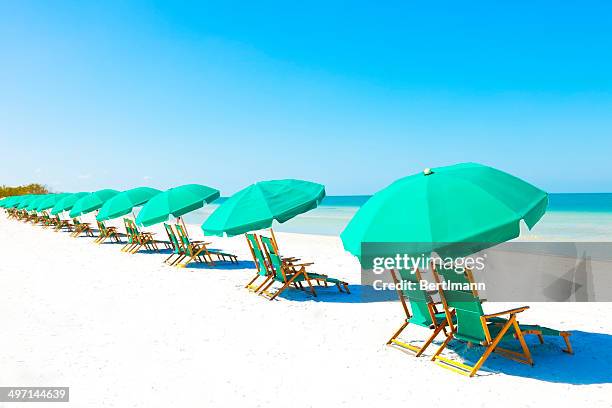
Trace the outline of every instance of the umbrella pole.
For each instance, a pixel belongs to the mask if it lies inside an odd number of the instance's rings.
[[[274,232],[272,228],[270,228],[271,238],[272,236],[272,241],[276,251],[277,254],[278,252],[278,247]]]
[[[185,232],[185,234],[188,238],[188,233],[186,225],[182,217],[178,217],[179,222],[181,223]]]

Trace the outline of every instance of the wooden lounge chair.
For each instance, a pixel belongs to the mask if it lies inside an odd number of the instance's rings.
[[[52,226],[53,221],[49,216],[48,212],[46,211],[42,211],[42,212],[38,219],[38,223],[44,228],[48,228],[51,224]]]
[[[335,284],[340,292],[346,291],[349,294],[348,283],[321,274],[309,273],[305,268],[314,264],[313,262],[305,263],[299,263],[284,261],[278,253],[277,247],[269,237],[261,236],[260,238],[272,273],[272,278],[269,283],[262,287],[260,291],[260,295],[266,296],[269,300],[273,300],[292,284],[298,288],[303,289],[302,282],[306,282],[313,296],[318,296],[311,282],[314,281],[319,285],[331,283]],[[283,285],[273,294],[269,290],[275,282],[279,282]]]
[[[545,342],[542,336],[561,336],[564,340],[567,348],[562,350],[573,355],[573,351],[569,339],[570,333],[547,328],[536,325],[520,325],[516,316],[530,307],[526,306],[491,314],[485,314],[477,292],[470,290],[451,290],[438,285],[441,298],[447,316],[447,320],[450,330],[445,340],[431,359],[440,366],[470,377],[474,376],[493,351],[521,363],[533,365],[533,359],[524,338],[526,334],[536,335],[541,343]],[[468,343],[468,347],[476,343],[485,347],[483,354],[473,366],[444,357],[440,355],[452,339],[457,339]],[[474,281],[470,271],[459,272],[452,268],[438,267],[433,267],[434,278],[439,285],[442,281],[441,276],[447,282],[462,283]],[[522,353],[500,347],[501,341],[517,339],[521,347]],[[456,321],[450,318],[450,311],[453,307]]]
[[[69,231],[71,232],[73,227],[72,226],[71,222],[68,220],[62,220],[59,215],[56,215],[54,231],[57,232],[65,228]]]
[[[83,223],[78,220],[79,219],[73,218],[72,222],[74,230],[70,235],[74,238],[78,237],[81,233],[84,233],[89,236],[94,237],[93,231],[92,230],[88,223]]]
[[[195,241],[190,240],[181,224],[176,224],[177,237],[181,243],[185,255],[183,259],[188,257],[187,261],[183,262],[177,262],[175,266],[180,267],[184,267],[191,262],[195,260],[209,265],[214,266],[216,261],[222,261],[234,263],[238,262],[236,255],[220,251],[220,250],[208,248],[211,242]],[[217,260],[213,259],[213,255]]]
[[[139,231],[135,223],[130,219],[124,217],[124,222],[126,229],[126,235],[128,238],[128,242],[121,250],[130,254],[134,254],[144,247],[145,249],[160,252],[156,242],[153,237],[153,233]]]
[[[164,260],[164,263],[173,266],[178,262],[179,262],[186,257],[186,255],[181,242],[178,238],[171,225],[164,223],[164,226],[170,242],[172,251],[171,255]]]
[[[107,239],[114,240],[117,244],[122,242],[117,231],[116,227],[110,226],[112,227],[106,227],[103,221],[97,221],[99,232],[99,236],[94,241],[96,244],[100,244]]]
[[[256,293],[274,277],[268,266],[264,254],[256,234],[246,233],[245,235],[251,254],[252,254],[257,271],[256,275],[249,281],[245,287],[246,288]],[[259,284],[254,284],[260,276],[264,280]]]
[[[429,292],[420,288],[419,283],[422,279],[421,273],[418,269],[413,272],[408,270],[399,270],[399,279],[394,270],[390,271],[394,282],[396,285],[398,296],[406,316],[405,320],[400,327],[387,342],[387,345],[395,345],[414,352],[417,357],[421,355],[439,334],[442,330],[446,336],[447,334],[446,329],[448,325],[445,310],[437,308],[441,305],[441,302],[434,302]],[[399,340],[399,336],[410,323],[429,329],[433,329],[433,332],[422,346],[418,346]],[[454,311],[452,311],[451,316],[454,320]],[[403,285],[401,290],[399,284]],[[411,304],[409,309],[407,303]]]

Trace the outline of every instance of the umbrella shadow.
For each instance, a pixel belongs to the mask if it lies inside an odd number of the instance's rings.
[[[555,383],[563,383],[575,385],[602,384],[612,383],[612,371],[609,367],[612,363],[612,334],[578,331],[571,331],[570,339],[574,350],[573,356],[563,352],[564,342],[560,337],[546,336],[544,344],[540,344],[535,336],[527,336],[526,340],[535,363],[534,366],[518,363],[493,353],[487,360],[479,372],[478,376],[484,376],[498,373]],[[474,364],[483,353],[484,348],[480,346],[467,347],[465,343],[452,341],[448,347],[470,364]],[[517,341],[502,342],[504,347],[512,350],[521,351]]]
[[[187,265],[186,265],[185,269],[213,270],[233,270],[252,269],[256,269],[254,261],[238,260],[238,262],[234,263],[222,261],[215,261],[215,265],[210,265],[205,263],[199,262],[191,262]]]
[[[303,284],[305,290],[299,290],[292,287],[287,289],[277,297],[292,301],[309,301],[333,303],[345,303],[349,304],[370,303],[398,301],[398,297],[396,291],[380,291],[376,290],[370,285],[348,284],[350,294],[340,292],[336,286],[332,284],[326,287],[312,284],[318,296],[312,296],[306,284]]]

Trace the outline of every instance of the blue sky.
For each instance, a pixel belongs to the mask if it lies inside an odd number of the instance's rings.
[[[184,2],[106,1],[13,2],[0,0],[0,136],[3,153],[0,163],[1,184],[16,184],[39,181],[59,191],[91,190],[109,187],[121,189],[142,185],[164,188],[190,182],[208,184],[228,195],[257,180],[292,177],[325,183],[329,194],[371,194],[398,178],[431,167],[465,161],[481,162],[508,171],[552,192],[612,191],[612,7],[603,2],[513,2],[425,3],[388,2],[383,7],[371,2]]]

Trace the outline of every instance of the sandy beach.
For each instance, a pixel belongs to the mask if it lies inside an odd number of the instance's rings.
[[[4,335],[0,336],[0,384],[69,386],[71,407],[156,407],[235,406],[262,407],[289,404],[294,407],[423,405],[434,406],[463,403],[473,406],[574,406],[609,407],[612,390],[612,328],[610,303],[537,303],[521,316],[521,323],[535,323],[571,331],[575,355],[561,353],[561,339],[551,339],[541,346],[531,339],[534,368],[493,355],[476,378],[467,378],[438,367],[426,357],[418,358],[384,344],[404,318],[398,301],[361,303],[358,261],[343,250],[339,237],[284,233],[277,233],[282,252],[316,262],[312,271],[333,275],[350,282],[353,295],[340,294],[332,287],[320,290],[316,299],[293,289],[273,303],[249,292],[242,286],[256,273],[244,238],[206,238],[219,247],[239,255],[238,266],[172,268],[161,263],[166,254],[146,253],[124,254],[116,244],[95,245],[89,237],[75,238],[9,219],[0,215],[0,246],[4,260],[0,265],[1,306]],[[424,339],[428,332],[415,326],[404,333],[404,338],[415,340]],[[486,303],[485,311],[498,311],[515,305]],[[188,226],[193,238],[203,238],[198,225]],[[478,347],[470,351],[458,350],[464,357],[478,351]]]

